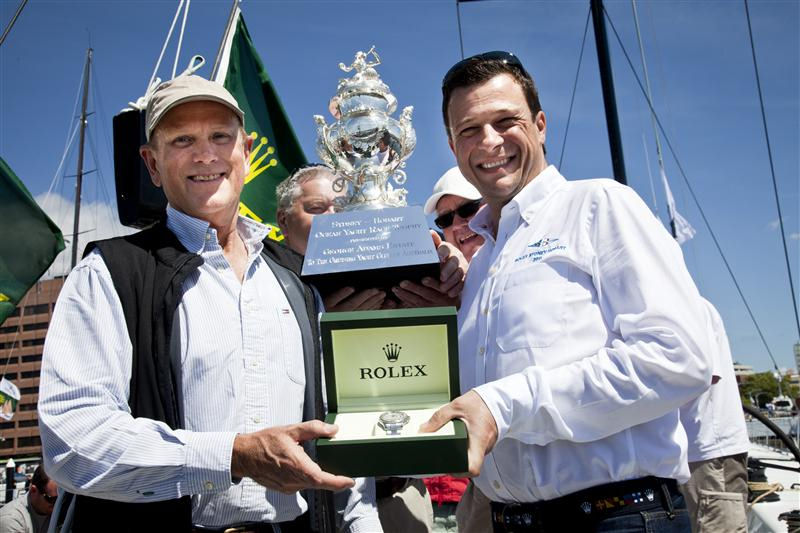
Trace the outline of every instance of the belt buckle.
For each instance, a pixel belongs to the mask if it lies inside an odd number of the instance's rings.
[[[534,520],[533,512],[524,510],[522,505],[517,504],[507,504],[501,511],[500,517],[501,521],[505,527],[524,527],[528,528],[532,527]],[[506,511],[512,511],[507,516]]]
[[[232,527],[225,529],[223,533],[245,533],[249,531],[252,531],[246,526],[239,526],[235,527]]]

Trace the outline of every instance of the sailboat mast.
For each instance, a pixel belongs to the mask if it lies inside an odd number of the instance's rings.
[[[623,184],[627,184],[622,143],[615,96],[613,77],[604,18],[604,9],[602,0],[591,0],[590,2],[598,59],[608,132],[614,176],[615,180]]]
[[[76,179],[75,200],[72,249],[71,268],[75,267],[77,262],[79,229],[80,207],[82,188],[83,162],[85,141],[85,131],[87,123],[87,107],[90,67],[93,50],[89,47],[87,54],[83,80],[84,80],[82,100],[82,106],[80,122],[80,137]]]

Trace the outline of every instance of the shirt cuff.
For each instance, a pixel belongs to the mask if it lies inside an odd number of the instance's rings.
[[[523,373],[516,373],[500,379],[478,386],[474,388],[486,405],[494,418],[498,430],[497,441],[507,437],[513,422],[515,404],[520,404],[532,406],[535,395],[531,390],[531,383]],[[526,416],[532,416],[532,409]]]
[[[181,493],[190,495],[199,494],[215,494],[226,490],[232,485],[231,470],[231,463],[233,444],[236,434],[232,432],[193,432],[182,430],[175,431],[186,444],[186,457],[184,481],[185,486],[181,487]]]

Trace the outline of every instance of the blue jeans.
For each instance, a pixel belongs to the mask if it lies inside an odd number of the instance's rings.
[[[691,529],[689,515],[682,495],[674,495],[672,499],[674,510],[674,517],[670,519],[666,510],[658,509],[611,516],[597,524],[593,531],[597,533],[636,533],[640,532],[653,533],[689,533]]]

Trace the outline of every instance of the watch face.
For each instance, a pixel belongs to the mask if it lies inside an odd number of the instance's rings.
[[[383,413],[379,416],[379,420],[385,424],[396,424],[405,425],[410,419],[409,415],[401,411],[388,411]]]
[[[399,435],[405,425],[409,422],[410,418],[409,415],[401,411],[388,411],[383,413],[379,417],[378,426],[385,431],[387,435]]]

